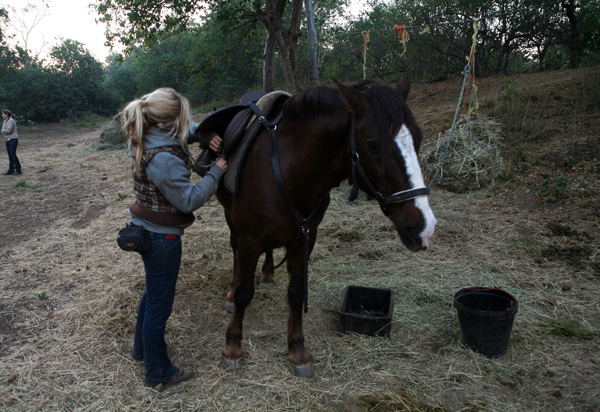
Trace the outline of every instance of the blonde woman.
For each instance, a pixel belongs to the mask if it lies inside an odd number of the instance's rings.
[[[9,159],[9,170],[3,175],[21,175],[21,165],[17,156],[16,153],[18,145],[18,138],[16,122],[13,114],[8,110],[3,110],[2,113],[3,124],[0,132],[5,135],[6,147]]]
[[[144,227],[150,246],[150,251],[141,254],[146,274],[146,286],[139,307],[132,356],[135,360],[144,361],[146,383],[160,391],[193,377],[193,371],[173,365],[168,356],[164,336],[166,323],[171,313],[182,253],[181,236],[186,228],[194,221],[193,211],[199,208],[215,194],[220,180],[227,169],[227,161],[221,157],[200,182],[194,185],[190,180],[192,165],[186,142],[189,135],[199,125],[191,122],[189,104],[186,98],[170,88],[161,88],[137,100],[130,102],[122,112],[124,131],[129,138],[130,155],[133,159],[132,171],[136,201],[129,209],[132,223]],[[217,153],[221,148],[221,139],[215,136],[210,143],[210,148]]]

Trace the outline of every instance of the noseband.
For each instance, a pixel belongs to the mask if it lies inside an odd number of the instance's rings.
[[[420,197],[427,196],[431,193],[429,187],[415,188],[397,192],[389,196],[383,196],[370,181],[360,163],[360,157],[357,151],[356,144],[356,130],[354,116],[351,114],[351,147],[352,175],[353,187],[348,201],[354,201],[358,196],[359,187],[358,189],[357,173],[363,182],[367,187],[369,194],[377,199],[384,214],[388,216],[389,212],[386,208],[387,205],[400,203]]]

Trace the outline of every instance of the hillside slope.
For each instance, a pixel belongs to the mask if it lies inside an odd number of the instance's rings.
[[[501,123],[503,145],[501,149],[505,168],[492,191],[495,205],[500,206],[505,204],[514,205],[538,215],[541,223],[547,225],[550,231],[565,235],[572,241],[579,235],[580,242],[568,250],[558,250],[556,258],[588,262],[600,276],[596,257],[598,253],[600,210],[600,67],[583,69],[487,78],[475,81],[480,115],[490,117]],[[450,127],[460,91],[459,78],[451,81],[415,86],[412,92],[410,104],[424,132],[426,140],[435,139]]]

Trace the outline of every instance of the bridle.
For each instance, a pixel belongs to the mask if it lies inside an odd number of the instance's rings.
[[[262,112],[254,104],[250,103],[248,105],[257,117],[257,121],[268,131],[269,139],[269,149],[273,171],[277,187],[296,223],[298,230],[296,238],[288,249],[282,261],[273,268],[276,269],[284,263],[299,244],[301,239],[304,238],[303,277],[305,292],[303,305],[304,311],[308,312],[308,265],[310,253],[309,241],[310,237],[310,225],[317,212],[321,207],[323,202],[323,197],[307,216],[303,215],[294,204],[286,191],[281,170],[278,153],[276,134],[277,126],[283,115],[283,110],[273,122],[268,121]],[[372,195],[377,199],[384,214],[389,217],[386,205],[407,201],[415,198],[429,195],[430,188],[417,188],[398,192],[386,197],[379,192],[369,180],[360,164],[360,159],[356,149],[356,137],[354,116],[351,116],[351,146],[353,187],[351,196],[349,200],[354,200],[358,195],[358,187],[356,175],[358,173]]]
[[[431,192],[429,187],[416,188],[400,191],[388,196],[383,196],[375,187],[367,176],[360,163],[360,157],[357,151],[356,138],[356,129],[354,115],[351,115],[351,163],[352,167],[351,172],[353,186],[350,197],[348,199],[350,202],[356,200],[359,191],[357,174],[366,186],[370,195],[377,199],[381,209],[386,216],[389,216],[389,212],[386,208],[387,205],[400,203],[420,197],[428,196]]]

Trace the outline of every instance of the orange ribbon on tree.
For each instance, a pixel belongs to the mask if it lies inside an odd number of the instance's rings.
[[[407,48],[406,47],[406,42],[407,42],[409,38],[405,23],[402,25],[395,25],[393,29],[397,34],[400,42],[403,44],[403,51],[400,57],[404,56],[406,52]]]

